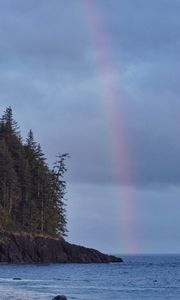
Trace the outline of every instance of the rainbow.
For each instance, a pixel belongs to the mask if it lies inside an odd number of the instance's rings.
[[[121,83],[120,76],[113,65],[113,58],[111,54],[110,44],[108,42],[108,38],[106,33],[102,15],[97,6],[97,2],[89,0],[81,0],[89,32],[96,58],[95,58],[94,62],[98,71],[98,75],[102,78],[101,85],[101,92],[105,108],[109,134],[109,140],[112,147],[112,157],[114,161],[115,171],[117,177],[119,189],[118,195],[120,208],[120,249],[123,248],[128,253],[138,253],[140,248],[137,242],[137,206],[135,193],[130,186],[133,180],[131,167],[132,165],[132,160],[129,149],[130,149],[130,142],[128,138],[128,133],[126,129],[123,111],[123,104],[121,100],[123,96],[119,95],[119,91],[117,91],[117,83]]]

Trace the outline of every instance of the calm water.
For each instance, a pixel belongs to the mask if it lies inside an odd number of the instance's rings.
[[[0,265],[0,299],[7,300],[49,299],[58,294],[64,294],[70,299],[99,300],[137,300],[171,299],[175,300],[180,300],[180,255],[149,255],[147,256],[122,256],[125,262],[122,264],[105,264],[99,265],[95,264],[87,265],[78,264],[56,265]],[[23,280],[13,280],[14,277],[19,277]]]

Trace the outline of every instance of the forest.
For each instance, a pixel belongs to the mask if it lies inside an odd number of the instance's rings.
[[[34,140],[32,129],[29,132],[24,143],[18,125],[14,119],[11,107],[7,107],[0,119],[0,216],[0,231],[22,232],[52,236],[57,237],[63,237],[67,235],[67,227],[65,203],[66,182],[64,179],[64,174],[66,170],[65,162],[68,155],[67,153],[56,156],[56,160],[51,169],[48,165],[46,158],[39,143]]]

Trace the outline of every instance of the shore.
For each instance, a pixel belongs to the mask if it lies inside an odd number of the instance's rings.
[[[94,249],[88,248],[82,246],[71,244],[67,242],[63,239],[56,239],[48,237],[36,236],[32,236],[28,234],[21,234],[0,232],[0,263],[21,263],[19,264],[28,263],[101,263],[122,262],[122,259],[114,256],[104,254]]]

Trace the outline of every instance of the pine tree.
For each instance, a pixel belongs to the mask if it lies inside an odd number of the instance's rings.
[[[67,170],[66,168],[65,161],[69,156],[68,152],[64,154],[58,154],[57,159],[54,165],[53,174],[54,189],[56,193],[56,205],[57,205],[56,209],[59,217],[58,220],[58,225],[57,230],[60,235],[66,236],[68,231],[66,226],[67,224],[66,216],[66,212],[64,198],[66,191],[66,183],[63,179],[64,174]]]
[[[65,161],[67,154],[59,155],[53,170],[48,167],[45,156],[39,143],[35,142],[32,130],[30,130],[25,144],[23,144],[19,129],[17,122],[13,118],[12,108],[8,107],[0,120],[0,210],[1,216],[0,225],[0,229],[22,231],[45,234],[53,236],[65,236],[67,232],[66,227],[66,213],[64,200],[66,184],[63,177],[66,170]]]

